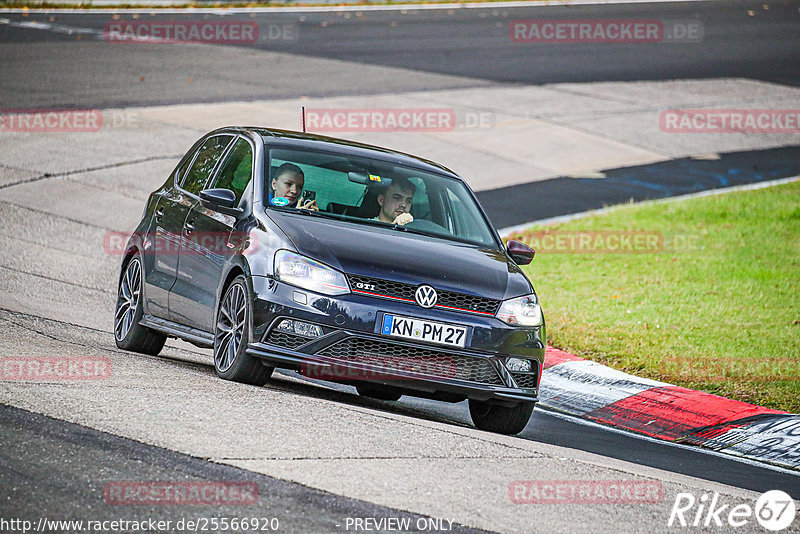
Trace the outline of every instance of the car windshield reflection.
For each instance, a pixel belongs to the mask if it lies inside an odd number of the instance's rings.
[[[485,218],[467,187],[459,180],[409,167],[396,165],[383,161],[315,151],[290,149],[271,149],[269,153],[266,192],[268,205],[272,209],[346,221],[352,223],[387,227],[400,231],[489,247],[497,247],[497,241]]]

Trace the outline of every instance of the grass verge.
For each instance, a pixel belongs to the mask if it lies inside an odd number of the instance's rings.
[[[537,248],[537,258],[525,269],[535,285],[548,321],[548,340],[553,346],[631,373],[774,408],[800,413],[800,181],[762,189],[666,202],[620,206],[610,212],[551,226],[539,226],[511,236]]]

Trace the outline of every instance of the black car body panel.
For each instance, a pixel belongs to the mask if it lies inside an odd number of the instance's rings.
[[[515,264],[500,250],[482,249],[471,245],[454,243],[443,247],[441,239],[404,233],[390,228],[358,227],[343,222],[321,219],[299,220],[302,215],[272,211],[268,214],[282,229],[300,253],[312,257],[346,273],[378,278],[390,278],[397,281],[417,285],[424,283],[432,284],[438,289],[466,292],[499,300],[531,293],[531,285]]]

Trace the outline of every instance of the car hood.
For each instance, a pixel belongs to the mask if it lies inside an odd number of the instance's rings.
[[[300,253],[327,264],[346,273],[413,284],[427,283],[438,289],[467,293],[500,300],[531,293],[532,287],[517,265],[510,261],[503,251],[471,245],[379,227],[317,218],[311,216],[273,211],[268,214],[285,233]]]

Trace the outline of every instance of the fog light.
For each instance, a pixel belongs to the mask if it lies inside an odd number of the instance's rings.
[[[322,328],[319,326],[299,321],[286,319],[280,322],[276,328],[277,330],[306,337],[319,337],[323,335]]]
[[[532,363],[530,360],[526,360],[515,358],[508,358],[506,361],[506,365],[509,371],[516,372],[531,372],[532,367]]]

